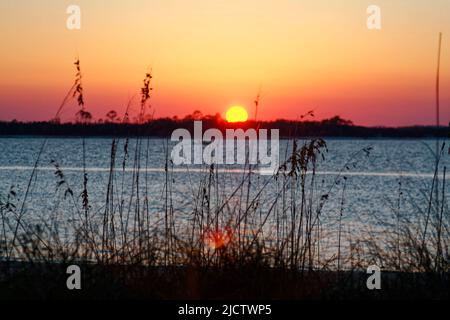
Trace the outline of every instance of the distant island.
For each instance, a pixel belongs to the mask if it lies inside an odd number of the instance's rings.
[[[271,121],[256,121],[250,120],[244,123],[228,123],[218,115],[210,116],[198,116],[194,114],[180,119],[176,117],[152,119],[140,124],[135,123],[104,120],[93,122],[73,122],[61,123],[57,121],[32,122],[8,121],[0,121],[0,136],[28,136],[32,135],[41,136],[80,136],[93,137],[106,136],[129,137],[137,136],[170,137],[174,130],[182,128],[192,131],[194,121],[202,121],[204,130],[215,128],[221,130],[241,128],[245,130],[249,128],[270,129],[280,129],[280,137],[286,138],[299,137],[338,137],[361,138],[426,138],[449,137],[449,127],[423,126],[393,127],[366,127],[353,124],[352,121],[343,119],[338,116],[323,120],[286,120],[282,119]]]

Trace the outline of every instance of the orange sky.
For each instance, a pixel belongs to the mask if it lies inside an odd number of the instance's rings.
[[[98,120],[113,108],[122,114],[128,99],[137,95],[146,71],[153,67],[155,92],[152,98],[156,116],[183,116],[197,109],[206,114],[225,113],[230,105],[244,105],[253,116],[253,101],[261,84],[262,96],[259,119],[295,118],[313,108],[318,119],[338,115],[363,125],[392,125],[431,124],[434,120],[434,85],[436,68],[437,34],[443,32],[441,79],[441,123],[450,121],[450,0],[369,0],[315,0],[193,0],[189,1],[177,0],[81,0],[75,1],[35,0],[1,0],[0,5],[0,120],[46,120],[52,117],[74,79],[74,61],[78,54],[83,68],[86,106]],[[66,28],[66,9],[69,4],[79,4],[82,15],[81,31],[71,31]],[[372,4],[380,5],[382,15],[382,29],[378,32],[366,28],[367,7]],[[63,112],[63,119],[72,120],[78,107],[71,105]]]

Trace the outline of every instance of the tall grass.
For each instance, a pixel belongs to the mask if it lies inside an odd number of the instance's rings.
[[[443,145],[436,164],[433,181],[425,207],[418,208],[418,215],[402,214],[403,191],[401,180],[399,184],[397,206],[390,221],[384,221],[381,230],[371,230],[371,225],[363,238],[346,231],[350,226],[345,225],[346,188],[350,182],[345,175],[361,158],[370,156],[371,148],[365,148],[347,156],[348,160],[327,189],[317,174],[318,167],[326,160],[328,149],[326,141],[320,137],[302,141],[292,138],[286,151],[285,158],[275,175],[263,178],[255,173],[256,167],[246,163],[239,179],[233,182],[220,165],[203,166],[200,173],[194,172],[188,166],[181,186],[177,184],[168,140],[165,144],[164,185],[159,194],[151,193],[149,186],[152,182],[147,170],[150,165],[150,139],[112,139],[110,151],[105,197],[99,210],[92,208],[89,190],[90,181],[86,166],[89,156],[86,152],[86,140],[82,138],[82,194],[74,194],[74,188],[55,158],[53,162],[57,187],[52,208],[46,219],[36,223],[35,219],[25,219],[30,193],[36,182],[36,171],[46,143],[41,147],[25,192],[21,199],[12,188],[5,197],[0,198],[0,256],[8,262],[25,261],[32,263],[86,263],[90,264],[153,267],[234,268],[261,267],[295,271],[301,273],[322,270],[351,270],[376,263],[390,270],[401,271],[445,273],[449,271],[449,232],[450,222],[446,200],[446,167],[442,172],[442,179],[438,180]],[[145,78],[137,121],[152,124],[148,115],[152,76],[150,72]],[[324,210],[331,197],[340,193],[340,206],[333,217],[338,229],[324,226]],[[80,62],[76,61],[77,77],[71,93],[81,108],[79,116],[87,121],[81,81]],[[150,202],[162,199],[163,205],[159,210],[151,209]],[[435,184],[441,180],[441,197],[436,200]],[[183,185],[188,187],[181,198],[176,192]],[[124,122],[129,121],[130,103],[125,113]],[[131,187],[127,183],[127,175],[131,175]],[[121,159],[118,155],[119,147],[123,150]],[[259,107],[259,94],[255,104]]]
[[[11,260],[67,262],[82,261],[103,264],[136,264],[148,266],[171,266],[192,265],[202,267],[255,264],[271,267],[305,271],[328,269],[340,270],[374,261],[393,270],[448,271],[448,217],[445,199],[445,168],[443,174],[439,208],[434,206],[434,192],[430,191],[428,200],[421,219],[413,219],[413,215],[401,215],[400,187],[397,211],[393,213],[393,231],[386,222],[383,237],[358,239],[353,236],[352,241],[363,245],[364,254],[359,253],[359,261],[355,261],[354,251],[347,244],[344,219],[347,179],[344,173],[352,167],[347,163],[326,191],[316,173],[321,161],[326,161],[327,145],[321,138],[301,142],[293,139],[290,154],[273,177],[263,177],[254,173],[255,168],[246,164],[239,180],[232,183],[219,165],[204,167],[200,173],[187,171],[185,179],[189,181],[184,199],[180,198],[173,165],[170,160],[168,142],[165,147],[165,182],[160,194],[150,194],[148,173],[150,140],[137,139],[111,140],[110,163],[102,208],[94,211],[90,204],[88,172],[84,169],[80,196],[74,195],[74,188],[57,161],[53,160],[57,189],[54,201],[54,212],[49,212],[50,221],[42,221],[36,224],[35,219],[24,219],[26,204],[18,205],[19,199],[12,189],[1,204],[2,247],[7,249],[4,258]],[[336,213],[336,236],[332,236],[333,229],[322,225],[324,208],[331,196],[339,194],[335,188],[340,188],[340,206]],[[358,157],[370,156],[370,149],[366,148],[349,157],[352,165]],[[150,209],[150,201],[162,199],[161,212]],[[117,159],[119,146],[123,148],[122,159]],[[131,176],[131,186],[125,183],[127,174]],[[335,238],[336,243],[331,246],[325,242]],[[87,153],[82,158],[85,166]],[[131,144],[133,153],[128,152]]]

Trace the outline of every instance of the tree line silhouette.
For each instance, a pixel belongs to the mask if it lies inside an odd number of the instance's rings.
[[[272,121],[255,121],[251,120],[244,123],[227,123],[219,114],[213,115],[203,115],[198,110],[183,118],[171,117],[152,119],[143,122],[142,118],[133,123],[119,119],[116,111],[112,110],[106,114],[106,119],[93,122],[91,117],[73,122],[60,123],[59,121],[31,122],[22,122],[14,120],[9,122],[0,121],[0,135],[5,136],[28,135],[51,136],[119,136],[127,137],[134,136],[170,137],[173,131],[180,128],[188,129],[193,134],[194,121],[202,121],[203,131],[212,128],[220,129],[224,134],[226,129],[236,129],[241,128],[245,130],[250,128],[263,129],[280,129],[280,137],[286,138],[291,137],[312,137],[316,136],[327,137],[352,137],[367,138],[371,137],[390,138],[408,138],[447,137],[449,131],[447,127],[423,126],[395,127],[367,127],[355,125],[350,121],[337,116],[322,120],[290,120],[280,119]]]

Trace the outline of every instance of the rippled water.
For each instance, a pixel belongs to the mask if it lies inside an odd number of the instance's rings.
[[[343,214],[344,223],[350,229],[354,226],[376,223],[377,219],[391,217],[400,191],[402,192],[401,214],[412,215],[425,206],[431,187],[435,164],[435,140],[425,140],[327,139],[328,151],[325,155],[325,160],[319,162],[317,170],[316,191],[318,195],[329,193],[329,199],[323,210],[323,216],[329,218],[329,223],[333,224],[340,210],[342,185],[335,185],[336,178],[340,173],[347,178]],[[56,202],[57,179],[52,159],[59,164],[74,195],[78,198],[82,191],[82,140],[78,138],[50,138],[39,161],[37,174],[31,183],[30,193],[26,205],[26,216],[30,219],[44,219],[56,211],[65,213],[64,203]],[[44,139],[35,137],[25,138],[0,138],[0,195],[4,199],[12,186],[21,200],[24,196],[34,164]],[[140,165],[141,169],[140,188],[148,190],[150,211],[157,217],[164,211],[164,188],[166,181],[165,169],[166,157],[166,141],[162,139],[143,139]],[[102,210],[105,203],[110,164],[111,138],[88,138],[86,142],[86,168],[88,176],[89,199],[93,210]],[[205,176],[206,168],[198,167],[174,167],[171,179],[174,210],[182,214],[189,214],[197,193],[200,179]],[[119,141],[116,160],[116,184],[120,184],[123,174],[125,195],[132,187],[132,182],[136,140],[131,139],[128,146],[129,152],[126,168],[122,173],[122,163],[124,156],[124,140]],[[220,166],[220,183],[225,191],[230,193],[242,177],[242,167],[236,166],[231,167]],[[276,184],[272,184],[264,192],[263,197],[269,205],[276,193]],[[255,175],[252,185],[255,193],[268,177]],[[280,151],[281,159],[286,153],[286,147],[292,144],[288,141],[282,141]],[[449,155],[444,154],[441,163],[440,170],[450,163]],[[365,147],[372,147],[370,155],[360,152]],[[266,209],[262,203],[262,212]]]

